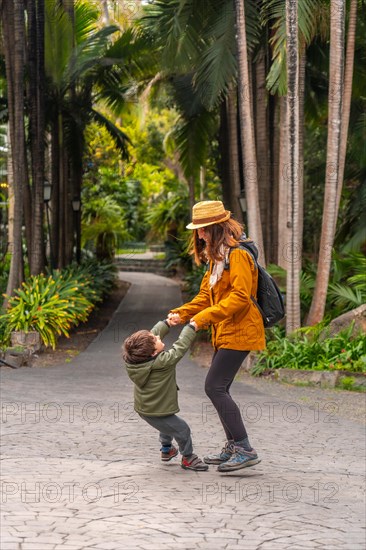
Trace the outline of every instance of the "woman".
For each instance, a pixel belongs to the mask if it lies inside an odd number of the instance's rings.
[[[227,441],[220,453],[207,456],[203,460],[208,464],[218,464],[218,470],[224,472],[236,470],[256,464],[260,461],[256,452],[251,445],[238,407],[230,395],[230,387],[242,363],[251,350],[262,350],[265,346],[264,328],[261,314],[251,299],[256,297],[258,274],[251,255],[238,247],[240,240],[246,239],[241,225],[231,217],[231,213],[225,210],[222,201],[202,201],[193,206],[192,221],[186,228],[193,229],[192,250],[197,264],[207,263],[208,268],[202,280],[199,293],[192,301],[172,310],[168,315],[181,323],[190,322],[198,329],[211,327],[214,352],[212,363],[206,378],[205,391],[216,409],[225,432]]]

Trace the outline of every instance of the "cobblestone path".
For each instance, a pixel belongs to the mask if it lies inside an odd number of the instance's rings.
[[[363,425],[337,417],[332,401],[308,408],[303,403],[281,400],[240,382],[235,383],[232,392],[242,411],[251,440],[263,460],[258,466],[227,474],[219,474],[213,466],[205,474],[181,470],[178,458],[166,464],[160,462],[157,434],[137,417],[132,407],[132,386],[120,364],[120,346],[125,336],[137,328],[149,328],[180,300],[179,288],[173,281],[152,275],[123,273],[123,278],[133,283],[110,324],[89,347],[69,364],[50,368],[1,370],[2,379],[1,550],[128,550],[195,549],[300,550],[304,549],[365,550],[365,484],[365,434]],[[196,452],[200,455],[220,449],[223,442],[223,433],[216,415],[203,391],[205,372],[187,357],[178,366],[181,414],[191,425]],[[179,332],[178,328],[171,331],[167,341],[171,343]]]

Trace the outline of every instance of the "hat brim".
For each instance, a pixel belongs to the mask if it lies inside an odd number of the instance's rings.
[[[222,219],[206,223],[198,224],[192,222],[185,227],[188,229],[198,229],[204,227],[210,226],[212,225],[221,223],[226,221],[230,218],[231,214],[231,212],[230,211],[226,211],[225,210],[226,214]]]

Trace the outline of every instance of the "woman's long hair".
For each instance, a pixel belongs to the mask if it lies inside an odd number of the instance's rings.
[[[234,219],[231,218],[224,222],[211,225],[204,228],[208,237],[206,242],[198,237],[198,230],[194,229],[189,249],[191,254],[194,255],[195,262],[198,266],[209,261],[215,262],[223,260],[222,251],[222,247],[234,247],[239,245],[240,238],[244,231],[243,226]]]

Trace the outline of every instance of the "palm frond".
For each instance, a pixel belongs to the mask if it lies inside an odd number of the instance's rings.
[[[117,148],[121,151],[122,157],[127,159],[129,157],[128,148],[128,143],[131,143],[129,137],[121,130],[110,120],[101,113],[92,108],[92,119],[96,122],[102,126],[104,126],[114,141]]]
[[[108,45],[110,36],[119,30],[116,26],[110,25],[93,34],[74,48],[64,75],[65,83],[68,87],[71,84],[76,83],[78,79],[84,76],[91,69],[93,69],[102,62],[105,63],[104,54]]]
[[[173,132],[174,138],[179,154],[180,162],[186,176],[196,176],[199,172],[200,167],[204,165],[208,146],[213,137],[217,125],[216,120],[209,111],[204,110],[196,116],[186,119],[182,119]]]
[[[233,33],[233,29],[235,25],[235,14],[233,9],[223,9],[218,11],[216,20],[213,26],[209,29],[210,43],[201,56],[194,79],[194,85],[203,104],[210,110],[215,107],[226,92],[228,87],[235,77],[237,68],[236,55],[236,48],[235,37]]]
[[[68,64],[72,53],[73,45],[73,29],[72,22],[69,16],[65,11],[61,4],[52,0],[45,0],[45,71],[52,84],[58,91],[62,88],[63,76]]]
[[[74,7],[75,13],[74,23],[74,27],[75,39],[77,44],[81,43],[88,39],[91,35],[95,33],[97,29],[97,25],[100,14],[100,10],[94,6],[89,2],[83,1],[85,0],[75,1]]]
[[[273,51],[273,61],[269,72],[267,76],[267,88],[273,93],[278,91],[280,95],[285,95],[287,90],[286,57],[286,3],[282,0],[267,0],[263,2],[262,15],[262,19],[263,25],[270,24],[273,35],[270,41]],[[315,17],[316,9],[316,0],[298,0],[298,17],[299,39],[300,53],[302,48],[312,40],[316,29],[316,21]]]
[[[193,59],[196,59],[200,52],[200,42],[199,38],[200,22],[200,18],[194,16],[198,14],[193,1],[171,0],[159,0],[144,7],[144,11],[145,15],[140,19],[139,23],[145,31],[153,36],[156,44],[161,50],[161,58],[162,66],[168,69],[174,69],[177,67],[189,67]],[[210,5],[206,3],[206,9],[210,9]]]
[[[365,295],[358,289],[353,289],[346,285],[338,283],[329,285],[328,296],[337,306],[347,308],[355,308],[361,305],[365,302]]]

